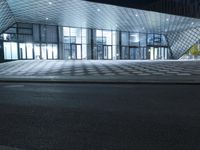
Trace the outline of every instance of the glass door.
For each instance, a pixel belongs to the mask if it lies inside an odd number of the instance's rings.
[[[130,58],[131,60],[135,60],[136,58],[136,53],[137,49],[133,47],[131,47],[130,50]]]
[[[27,56],[25,43],[19,43],[20,55],[20,59],[27,59]]]
[[[76,45],[76,46],[77,59],[82,59],[82,50],[81,45]]]
[[[109,45],[104,45],[103,48],[104,52],[103,50],[104,58],[105,59],[110,59],[111,61],[112,57],[112,46],[111,45],[107,46]]]
[[[136,60],[141,59],[140,48],[138,47],[130,47],[129,51],[130,49],[130,59],[132,60]]]
[[[31,43],[19,43],[20,53],[20,55],[21,59],[33,59],[33,44]]]
[[[78,59],[82,59],[82,48],[81,44],[71,44],[71,59],[77,60]]]
[[[40,51],[40,44],[34,44],[34,58],[37,59],[41,59],[41,57],[40,54],[41,56]]]
[[[130,53],[129,55],[129,50],[127,46],[122,46],[121,53],[121,58],[124,59],[129,59]]]
[[[97,57],[98,61],[99,59],[103,59],[103,45],[97,45]]]

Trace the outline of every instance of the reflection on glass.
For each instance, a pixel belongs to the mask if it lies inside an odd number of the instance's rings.
[[[112,59],[112,46],[104,46],[104,59]]]
[[[122,59],[129,59],[129,48],[127,46],[123,46],[122,49],[122,54],[121,55]]]
[[[76,46],[77,59],[82,59],[82,54],[81,45],[76,45],[77,47]]]
[[[42,44],[41,46],[42,54],[42,59],[47,59],[47,51],[46,53],[47,49],[46,44]]]
[[[165,36],[163,35],[161,35],[161,45],[163,46],[167,46],[167,41]]]
[[[152,47],[151,46],[149,50],[150,52],[150,60],[154,60],[154,48]]]
[[[113,40],[112,45],[117,45],[117,32],[116,31],[112,31],[112,42]]]
[[[165,48],[165,59],[168,59],[168,48]]]
[[[53,49],[52,44],[48,44],[47,47],[47,55],[48,57],[46,58],[51,59],[54,57],[52,57],[53,53]]]
[[[75,38],[76,43],[81,43],[81,28],[70,28],[70,32],[71,32],[70,36]]]
[[[71,47],[71,59],[76,59],[76,44],[72,44]]]
[[[66,36],[70,36],[70,28],[68,27],[63,27],[63,35]]]
[[[129,41],[128,38],[128,32],[122,32],[121,35],[121,41],[123,46],[128,46]]]
[[[11,42],[12,54],[12,59],[18,59],[17,45],[17,43],[13,42]]]
[[[9,42],[4,42],[4,59],[7,60],[12,59],[11,50],[11,46]]]
[[[112,57],[115,61],[117,58],[117,46],[113,46],[112,49],[113,47],[113,53]]]
[[[58,53],[57,44],[53,44],[53,57],[54,59],[58,59]]]
[[[20,43],[19,45],[21,57],[22,59],[26,59],[26,47],[25,43]]]
[[[154,34],[154,45],[160,45],[161,43],[161,36],[158,34]]]
[[[38,44],[34,44],[34,58],[36,59],[40,59],[40,45]]]
[[[130,48],[130,59],[135,60],[141,59],[141,56],[140,49],[135,47],[131,47],[133,48]]]
[[[108,59],[112,59],[112,47],[110,46],[108,46]]]
[[[139,33],[131,33],[130,36],[130,45],[135,45],[139,46]]]
[[[27,59],[33,59],[33,47],[32,43],[26,43],[27,53]]]
[[[103,45],[97,45],[97,59],[103,59]]]
[[[96,37],[102,37],[102,30],[96,30]]]
[[[82,45],[82,55],[83,59],[87,59],[87,46],[86,45]]]
[[[105,40],[105,44],[107,45],[111,45],[112,43],[112,34],[111,33],[113,32],[109,31],[103,30],[103,37]]]
[[[7,60],[11,60],[14,59],[12,60],[18,59],[17,44],[16,42],[4,42],[4,59]]]
[[[140,46],[146,46],[146,34],[142,34],[142,32],[139,37],[140,39]]]
[[[148,45],[153,45],[154,41],[154,35],[152,34],[148,34],[148,38],[147,39]]]
[[[64,36],[64,43],[70,43],[70,36]]]
[[[82,44],[86,44],[87,42],[87,30],[86,29],[82,29]]]

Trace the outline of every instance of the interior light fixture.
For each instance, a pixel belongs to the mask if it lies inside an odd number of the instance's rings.
[[[138,17],[138,14],[135,14],[136,17]]]
[[[48,16],[46,19],[47,20],[49,20]]]
[[[166,21],[169,21],[169,18],[167,18]]]
[[[194,23],[195,22],[190,23],[193,25]]]
[[[49,5],[52,5],[52,2],[49,2]]]
[[[98,7],[97,11],[100,12],[101,11]]]

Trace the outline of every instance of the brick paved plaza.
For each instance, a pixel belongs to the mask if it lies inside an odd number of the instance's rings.
[[[105,79],[119,78],[122,79],[138,79],[142,80],[144,79],[149,80],[154,79],[166,80],[179,79],[179,80],[187,78],[188,79],[199,79],[200,71],[200,61],[136,61],[126,60],[108,61],[96,60],[78,61],[50,60],[22,60],[18,61],[8,62],[0,64],[0,78],[21,78],[25,77],[27,80],[29,77],[34,78],[42,78],[44,79],[49,77],[70,79],[71,78],[80,79],[84,78],[86,80],[91,78],[99,80],[100,78]]]

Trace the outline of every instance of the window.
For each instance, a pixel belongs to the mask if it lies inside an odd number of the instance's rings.
[[[112,43],[112,34],[111,33],[113,32],[109,31],[103,30],[103,38],[105,41],[105,45],[111,45]]]
[[[139,46],[139,33],[130,33],[130,45],[133,46]]]
[[[7,60],[13,60],[18,59],[18,58],[17,43],[15,42],[4,42],[4,59]]]
[[[128,38],[128,32],[122,32],[121,35],[121,42],[123,46],[128,46],[129,41]]]

